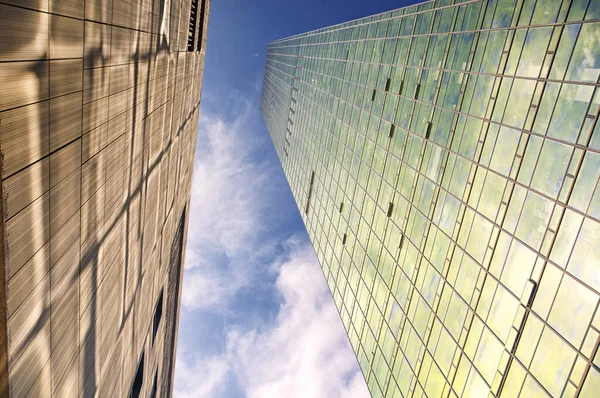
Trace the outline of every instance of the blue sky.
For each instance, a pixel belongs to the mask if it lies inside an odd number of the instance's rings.
[[[176,397],[368,397],[368,392],[294,202],[258,108],[267,44],[276,39],[404,6],[409,3],[388,0],[376,2],[357,1],[212,0],[210,18],[188,237],[174,391]]]

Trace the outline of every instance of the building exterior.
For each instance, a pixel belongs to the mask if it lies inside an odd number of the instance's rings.
[[[0,0],[0,133],[2,208],[0,287],[0,397],[169,397],[172,392],[182,265],[204,62],[209,0],[60,0]]]
[[[600,309],[600,125],[597,121],[600,102],[600,4],[596,1],[436,0],[278,40],[269,45],[261,101],[262,113],[368,386],[374,397],[588,397],[597,396],[600,385]]]

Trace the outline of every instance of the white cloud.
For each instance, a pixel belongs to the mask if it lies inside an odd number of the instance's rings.
[[[175,386],[174,395],[178,398],[193,398],[208,397],[223,387],[223,382],[227,378],[228,368],[228,364],[226,358],[222,357],[213,357],[205,360],[201,359],[198,355],[194,355],[191,360],[182,360],[178,354],[176,361]],[[186,351],[186,349],[180,345],[177,351]]]
[[[225,389],[227,378],[234,376],[249,398],[300,397],[304,398],[341,397],[359,398],[369,396],[365,383],[358,369],[356,360],[313,251],[308,242],[294,239],[288,241],[289,255],[285,261],[278,263],[279,273],[276,285],[284,300],[274,324],[265,329],[242,330],[235,328],[228,330],[226,351],[220,355],[207,358],[193,358],[191,365],[178,355],[175,392],[177,397],[198,396],[213,396]],[[184,380],[187,376],[212,366],[215,368],[207,378],[201,377],[196,379],[197,385]],[[179,368],[186,370],[179,374]]]
[[[360,398],[369,396],[362,376],[313,251],[305,234],[288,238],[287,231],[280,226],[297,211],[288,192],[287,202],[283,199],[288,189],[279,165],[261,156],[270,144],[267,136],[255,133],[264,128],[258,112],[257,99],[235,95],[224,114],[237,116],[231,118],[203,112],[200,118],[197,155],[195,165],[182,298],[183,307],[176,364],[174,396],[178,398],[201,397],[228,397],[244,395],[250,398],[291,397],[313,398],[328,397]],[[242,288],[245,294],[263,295],[268,299],[265,304],[260,300],[251,304],[270,313],[253,318],[238,308]],[[212,327],[209,322],[196,330],[194,323],[208,314],[218,326]],[[235,325],[228,323],[232,318],[244,320]],[[206,339],[205,333],[215,333]]]
[[[277,286],[283,297],[284,301],[274,327],[263,333],[230,333],[230,340],[228,349],[234,352],[236,357],[235,372],[243,382],[249,397],[347,397],[369,396],[362,383],[351,384],[347,381],[356,376],[356,361],[312,248],[306,244],[293,248],[289,260],[282,265],[277,282]]]
[[[201,115],[199,122],[199,139],[202,153],[195,160],[191,213],[194,222],[190,224],[193,241],[202,244],[211,244],[223,249],[226,254],[231,256],[240,251],[247,250],[250,246],[247,238],[253,230],[260,228],[256,215],[260,212],[262,205],[260,189],[255,189],[266,181],[269,171],[262,165],[248,160],[256,144],[250,135],[243,133],[251,122],[252,112],[249,108],[249,104],[245,104],[242,112],[234,121],[227,121],[220,117]]]
[[[257,126],[258,113],[250,100],[238,97],[229,105],[239,110],[235,119],[228,120],[218,115],[201,115],[199,122],[198,155],[195,161],[187,248],[185,265],[186,271],[182,300],[182,304],[190,308],[209,308],[218,303],[225,303],[242,287],[251,283],[253,260],[274,251],[274,243],[264,237],[265,225],[265,216],[273,205],[271,182],[275,169],[256,157],[255,153],[263,143],[249,132]]]

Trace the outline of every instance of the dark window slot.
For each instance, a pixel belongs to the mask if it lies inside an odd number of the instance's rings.
[[[531,286],[531,290],[529,292],[529,296],[527,300],[527,308],[531,309],[534,300],[536,295],[538,286],[536,281],[532,279],[529,279],[528,282],[529,282]]]
[[[432,123],[430,122],[428,122],[427,125],[425,137],[427,139],[431,138],[430,137],[432,127]]]
[[[373,89],[371,101],[374,101],[375,99],[376,93],[376,89]]]
[[[389,202],[387,213],[387,217],[391,217],[393,210],[393,203],[391,202]]]
[[[284,155],[285,153],[286,157],[289,157],[289,155],[286,149],[284,147],[283,151],[284,149]]]
[[[339,213],[342,213],[344,208],[344,203],[342,202],[341,201],[339,209]]]
[[[153,322],[153,345],[156,338],[162,317],[163,307],[163,290],[161,289],[155,308]]]
[[[347,50],[345,59],[348,60],[349,58],[349,50]]]
[[[142,351],[138,365],[133,383],[131,389],[130,394],[130,398],[139,398],[141,393],[143,384],[144,364],[144,352]]]
[[[342,245],[345,245],[346,243],[347,238],[347,234],[345,232],[342,239]]]
[[[191,5],[190,13],[190,17],[188,31],[188,43],[187,50],[191,52],[194,50],[194,43],[196,24],[197,20],[198,8],[198,0],[192,0]]]
[[[175,235],[172,239],[169,252],[163,262],[167,268],[167,282],[166,293],[164,294],[165,308],[163,309],[165,320],[163,327],[164,335],[164,346],[162,351],[159,356],[161,362],[161,366],[159,379],[165,381],[165,385],[161,388],[166,391],[158,391],[166,396],[171,387],[170,381],[173,374],[174,366],[174,353],[176,349],[176,337],[177,325],[179,317],[175,309],[179,308],[179,294],[170,294],[167,292],[179,292],[182,270],[182,253],[184,242],[184,236],[187,208],[185,206],[181,213]]]
[[[401,250],[403,246],[404,237],[403,233],[400,238],[399,246],[398,246],[400,250]]]
[[[205,12],[206,0],[202,0],[200,12],[200,19],[198,27],[198,34],[196,47],[197,51],[201,51],[202,50],[203,28],[204,24]]]
[[[419,94],[421,85],[420,84],[419,82],[416,87],[414,98],[417,99],[418,99]]]
[[[391,80],[389,77],[386,82],[385,91],[388,92],[391,84]]]
[[[390,128],[389,134],[389,138],[392,138],[394,134],[395,130],[395,126],[393,123]]]
[[[308,195],[307,202],[305,210],[305,213],[308,214],[309,209],[310,205],[310,202],[312,194],[314,181],[315,173],[316,172],[312,171],[311,178],[310,182]]]
[[[155,373],[154,378],[149,398],[156,398],[157,393],[158,381],[158,374],[156,370]]]
[[[529,289],[527,302],[526,307],[527,309],[518,328],[512,327],[512,330],[516,330],[516,335],[513,341],[512,347],[510,347],[510,353],[514,356],[509,357],[506,367],[509,370],[512,364],[513,358],[516,354],[518,346],[520,342],[527,320],[529,316],[529,312],[533,303],[537,289],[537,282],[532,279],[528,279],[529,285],[525,288]],[[501,379],[499,385],[498,392],[501,393],[506,382],[506,376],[509,372],[505,372],[505,373]]]
[[[402,80],[400,84],[398,95],[401,95],[403,90],[404,85],[404,81]]]

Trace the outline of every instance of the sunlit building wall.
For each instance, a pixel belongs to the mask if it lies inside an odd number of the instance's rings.
[[[175,353],[182,264],[204,62],[209,0],[24,0],[0,2],[0,134],[2,206],[0,288],[0,397],[167,397],[171,395]]]
[[[260,106],[285,173],[371,393],[375,397],[597,397],[600,386],[600,309],[600,126],[597,122],[600,102],[600,2],[593,0],[536,1],[530,0],[464,1],[432,1],[279,40],[269,44]]]

